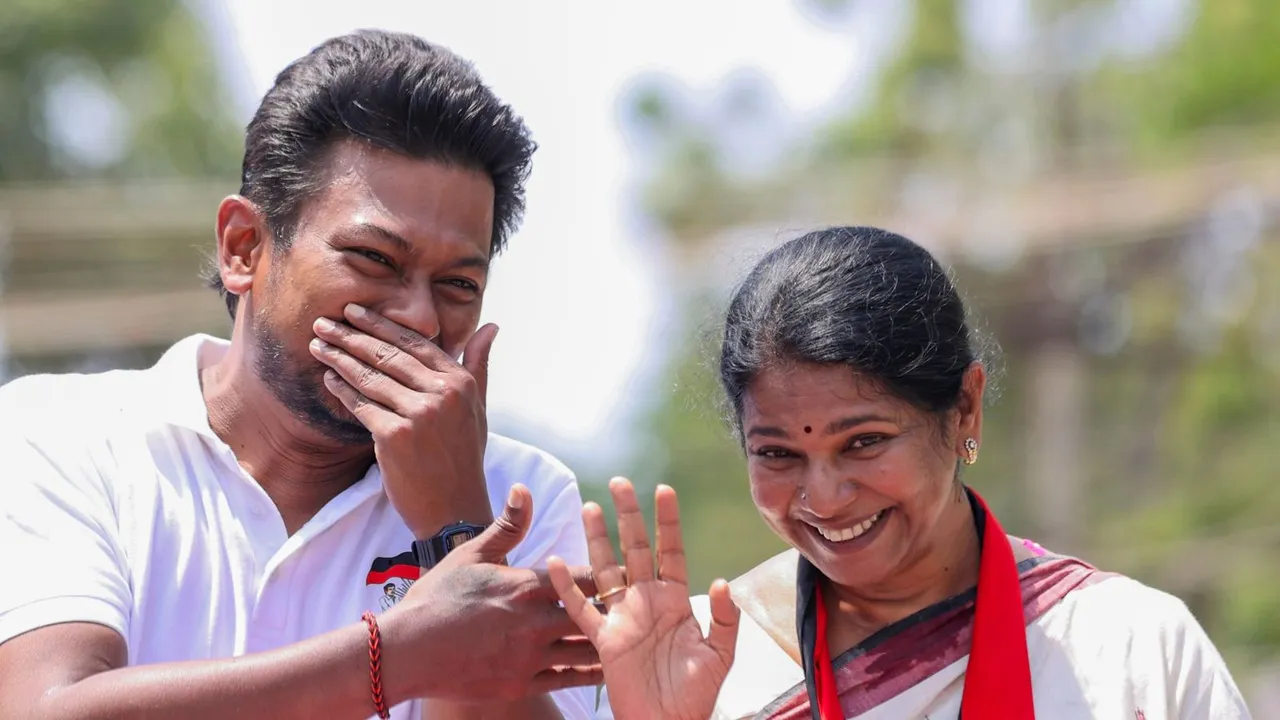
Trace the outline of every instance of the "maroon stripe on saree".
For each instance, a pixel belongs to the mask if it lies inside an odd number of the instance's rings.
[[[890,700],[967,655],[971,644],[975,591],[971,590],[934,605],[885,628],[835,659],[833,663],[843,709],[847,717],[854,717]],[[1074,558],[1044,554],[1021,561],[1018,566],[1022,590],[1025,622],[1029,625],[1071,592],[1112,576]],[[773,702],[756,716],[759,720],[809,720],[811,716],[806,687],[801,683]],[[1043,553],[1037,546],[1031,551]]]

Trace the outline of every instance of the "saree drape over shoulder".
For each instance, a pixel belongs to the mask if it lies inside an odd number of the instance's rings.
[[[1142,720],[1249,720],[1249,711],[1217,650],[1182,601],[1123,576],[1100,571],[1077,559],[1048,553],[1034,543],[1013,539],[1022,596],[1036,717],[1040,720],[1107,718]],[[959,717],[973,624],[975,592],[971,590],[926,608],[885,628],[832,661],[844,717],[862,720],[954,720]],[[795,655],[795,631],[775,621],[787,611],[766,616],[761,607],[762,592],[736,580],[732,590],[743,611],[735,662],[717,701],[714,720],[809,720],[813,718],[802,667]],[[694,611],[705,632],[711,623],[707,596],[693,598]],[[793,581],[799,557],[793,550],[769,562],[778,568],[790,568]],[[612,718],[606,697],[602,699],[600,718]]]

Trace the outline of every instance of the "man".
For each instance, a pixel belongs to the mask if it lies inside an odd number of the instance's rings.
[[[384,596],[379,599],[380,607],[384,610],[388,609],[396,603],[406,594],[398,588],[395,583],[387,583],[383,588],[384,592]]]
[[[407,717],[588,717],[593,709],[599,659],[564,614],[544,576],[529,569],[553,554],[586,565],[580,498],[572,474],[547,454],[487,432],[485,401],[488,356],[497,328],[477,328],[491,261],[519,221],[533,144],[522,121],[493,95],[465,61],[414,36],[366,31],[328,41],[281,73],[247,128],[241,192],[218,207],[215,284],[224,294],[235,325],[229,343],[202,336],[184,339],[149,370],[22,378],[0,389],[0,667],[0,718],[359,718],[377,714]]]

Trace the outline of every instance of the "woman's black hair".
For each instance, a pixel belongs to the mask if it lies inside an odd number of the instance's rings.
[[[978,357],[961,299],[946,269],[924,248],[899,235],[872,227],[834,227],[811,232],[781,245],[762,258],[735,293],[727,311],[719,367],[721,383],[727,395],[735,428],[741,437],[742,399],[751,382],[768,366],[788,362],[843,365],[878,383],[883,389],[922,410],[937,414],[953,409],[960,398],[964,373]]]

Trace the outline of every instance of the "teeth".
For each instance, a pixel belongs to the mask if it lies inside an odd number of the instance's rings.
[[[882,510],[866,520],[852,527],[838,530],[818,527],[814,526],[817,531],[826,539],[833,542],[844,542],[859,537],[873,527],[883,515],[884,511]]]

